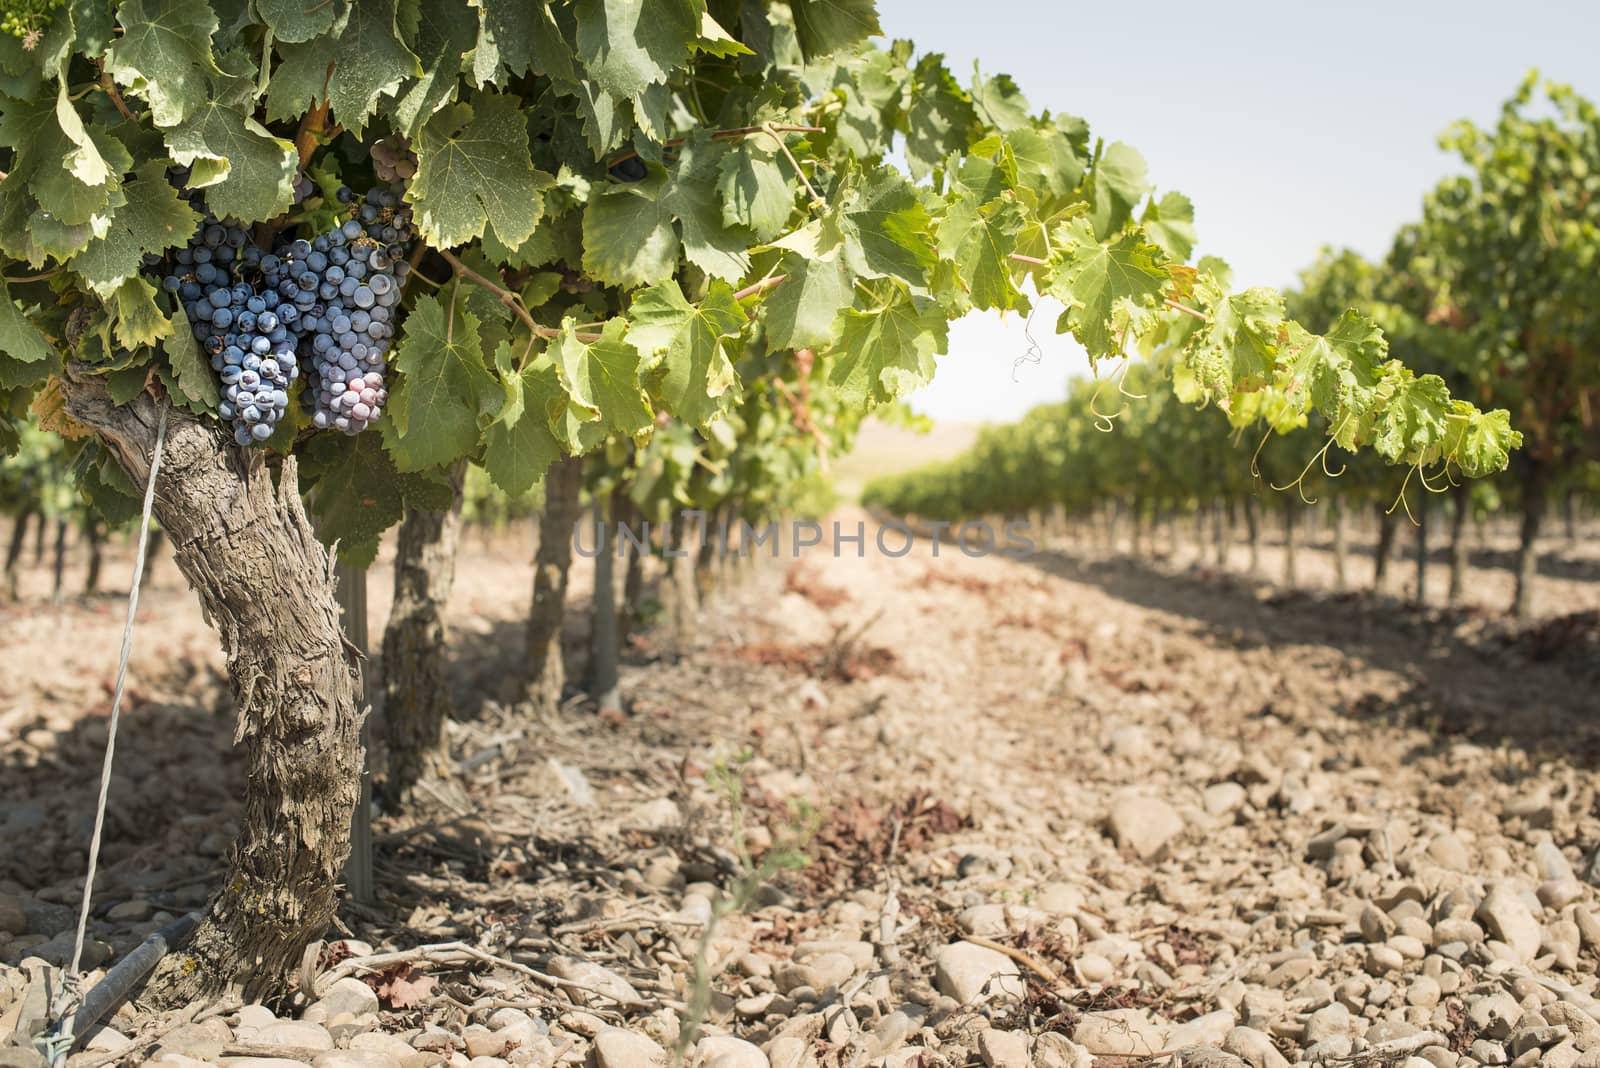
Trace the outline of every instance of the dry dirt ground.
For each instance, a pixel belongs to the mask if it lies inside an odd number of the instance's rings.
[[[378,901],[347,908],[290,999],[272,1006],[202,1005],[165,1018],[124,1009],[73,1063],[231,1064],[240,1068],[664,1064],[669,1056],[716,1068],[979,1065],[1025,1068],[1137,1064],[1600,1065],[1597,625],[1583,614],[1518,629],[1480,613],[1419,613],[1392,601],[1278,590],[1192,566],[1192,551],[1157,565],[1055,549],[1028,560],[973,559],[923,541],[904,559],[810,554],[753,568],[705,611],[695,647],[675,654],[659,630],[641,635],[623,672],[629,715],[602,721],[578,697],[547,719],[497,700],[516,673],[531,572],[525,538],[467,539],[450,620],[458,721],[451,736],[471,805],[376,817]],[[162,561],[142,605],[88,956],[96,967],[207,897],[232,837],[240,772],[219,655],[170,561]],[[120,598],[0,608],[0,1034],[23,1010],[27,978],[69,954],[122,614]],[[1546,591],[1557,611],[1595,607],[1581,558]],[[371,575],[373,633],[381,633],[390,572],[382,561]],[[574,598],[573,665],[581,669],[583,598]],[[127,574],[125,551],[108,564],[109,585]],[[397,960],[370,955],[433,946]],[[1496,574],[1473,575],[1498,597]]]

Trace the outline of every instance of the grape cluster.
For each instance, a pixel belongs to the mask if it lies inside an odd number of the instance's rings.
[[[309,241],[301,239],[283,246],[265,276],[267,284],[302,311],[298,321],[309,386],[303,397],[315,426],[356,434],[376,420],[388,395],[385,387],[386,357],[394,331],[394,313],[409,266],[404,257],[414,236],[410,213],[394,190],[379,188],[358,199],[346,188],[338,192],[350,215],[340,226]]]
[[[405,138],[396,136],[380,140],[371,147],[370,154],[375,172],[380,180],[387,182],[403,181],[415,175],[417,168],[417,158]]]
[[[284,306],[276,292],[258,292],[247,278],[262,256],[241,227],[227,224],[208,214],[184,249],[177,250],[162,281],[163,288],[181,301],[195,336],[218,373],[224,394],[217,413],[232,423],[236,443],[243,445],[267,440],[287,409],[290,387],[299,375],[295,339],[291,330],[298,312],[293,306]]]
[[[159,270],[162,287],[182,304],[196,337],[219,377],[224,395],[217,414],[231,422],[238,445],[266,441],[287,410],[292,386],[304,372],[310,387],[301,394],[315,427],[357,434],[377,419],[386,400],[386,357],[394,331],[394,315],[410,265],[404,259],[414,236],[410,213],[394,188],[373,189],[360,199],[343,187],[337,197],[350,217],[315,239],[279,240],[269,253],[251,241],[244,228],[205,213],[203,199],[193,190],[180,194],[205,216],[193,237],[169,258],[146,256],[146,267]],[[171,176],[181,189],[188,176],[180,170]]]

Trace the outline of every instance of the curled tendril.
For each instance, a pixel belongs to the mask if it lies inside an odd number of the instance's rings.
[[[1043,357],[1043,350],[1031,332],[1031,326],[1038,307],[1036,303],[1030,310],[1024,324],[1024,333],[1028,343],[1026,349],[1014,359],[1012,371],[1012,382],[1018,382],[1018,371],[1023,364],[1039,364]]]
[[[1417,468],[1418,477],[1427,491],[1432,493],[1441,494],[1448,492],[1449,485],[1442,485],[1436,488],[1428,482],[1427,477],[1420,464]],[[1447,482],[1454,484],[1450,479],[1448,469],[1449,461],[1445,459],[1442,463],[1442,472]]]
[[[1322,451],[1322,468],[1324,475],[1330,479],[1336,479],[1342,476],[1348,469],[1348,465],[1342,462],[1338,472],[1329,471],[1327,459],[1328,448],[1326,446]],[[1345,425],[1349,422],[1351,416],[1347,415],[1329,436],[1329,446],[1336,442]]]
[[[1127,374],[1132,364],[1131,360],[1125,359],[1124,363],[1114,377],[1120,394],[1125,397],[1136,400],[1147,400],[1149,395],[1130,392],[1124,384]]]
[[[1253,478],[1259,479],[1262,477],[1259,469],[1258,459],[1266,443],[1272,432],[1270,424],[1267,430],[1251,456],[1250,469]]]
[[[1409,469],[1395,502],[1390,505],[1385,514],[1393,514],[1396,508],[1403,506],[1406,514],[1413,526],[1421,526],[1410,509],[1408,500],[1406,496],[1406,490],[1412,475],[1420,471],[1420,463]]]
[[[1326,461],[1326,455],[1334,440],[1330,437],[1320,450],[1306,464],[1297,478],[1290,483],[1281,486],[1273,484],[1271,488],[1280,493],[1292,488],[1296,490],[1302,502],[1308,505],[1316,505],[1318,498],[1308,498],[1305,491],[1305,479],[1312,467],[1321,461],[1325,473],[1327,472]]]
[[[1115,420],[1125,415],[1128,410],[1126,404],[1117,412],[1111,415],[1102,412],[1098,409],[1097,402],[1100,395],[1105,386],[1105,380],[1097,379],[1096,388],[1090,399],[1089,406],[1095,428],[1104,433],[1112,433],[1115,429]]]

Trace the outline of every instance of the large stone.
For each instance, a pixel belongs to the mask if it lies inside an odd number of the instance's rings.
[[[1010,957],[985,947],[962,941],[940,947],[934,954],[936,968],[935,985],[942,992],[964,1004],[973,1002],[986,993],[1021,998],[1025,992],[1025,985],[1020,977],[1018,966]]]
[[[668,1062],[668,1056],[665,1050],[647,1037],[618,1028],[607,1028],[594,1037],[592,1050],[596,1068],[663,1068]]]
[[[297,1047],[310,1050],[332,1050],[335,1044],[329,1031],[320,1024],[302,1021],[278,1021],[259,1029],[251,1041],[262,1044]]]
[[[1156,798],[1128,795],[1113,802],[1107,818],[1107,826],[1113,838],[1120,847],[1128,848],[1142,858],[1152,858],[1161,853],[1172,839],[1183,831],[1185,824],[1178,812],[1165,802]]]
[[[315,1004],[322,1007],[324,1020],[331,1019],[344,1011],[356,1016],[379,1011],[379,1000],[373,988],[359,979],[347,977],[336,981]]]
[[[616,973],[593,962],[556,956],[549,964],[550,972],[559,978],[582,985],[586,990],[568,990],[576,1000],[583,1004],[599,1004],[603,1006],[615,1001],[626,1003],[637,1003],[641,1001],[638,991],[624,978]]]
[[[1085,1048],[1057,1032],[1044,1032],[1035,1038],[1033,1054],[1035,1068],[1093,1068],[1094,1056]]]
[[[327,1051],[316,1056],[311,1063],[313,1068],[398,1068],[401,1062],[400,1057],[382,1051],[358,1049],[353,1049]]]
[[[697,1045],[697,1061],[709,1068],[770,1068],[768,1057],[758,1047],[747,1041],[731,1036],[706,1036]]]
[[[1250,1027],[1239,1026],[1232,1029],[1221,1044],[1224,1051],[1239,1057],[1254,1068],[1288,1068],[1288,1061],[1277,1049],[1269,1036],[1263,1032]]]
[[[1476,917],[1491,936],[1509,946],[1522,961],[1531,961],[1538,955],[1542,939],[1541,926],[1515,890],[1506,884],[1496,884],[1478,907]]]
[[[1027,1033],[990,1029],[978,1033],[978,1052],[986,1068],[1030,1068],[1029,1043]]]
[[[1123,1009],[1083,1014],[1072,1035],[1073,1040],[1096,1056],[1116,1056],[1149,1057],[1158,1054],[1165,1048],[1170,1026],[1143,1010]]]
[[[19,935],[27,932],[28,924],[25,912],[21,900],[14,895],[0,893],[0,935]]]

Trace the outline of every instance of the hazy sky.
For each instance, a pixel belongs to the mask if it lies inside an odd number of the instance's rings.
[[[1399,224],[1417,217],[1423,192],[1456,166],[1436,145],[1436,135],[1458,117],[1488,124],[1529,67],[1600,98],[1600,0],[1440,1],[1397,0],[1307,4],[1229,0],[1204,5],[1148,0],[1136,6],[1032,0],[878,0],[885,34],[913,39],[921,51],[939,51],[964,81],[976,58],[986,70],[1013,74],[1035,111],[1044,108],[1086,117],[1094,135],[1128,143],[1143,152],[1158,190],[1179,189],[1195,201],[1199,249],[1230,261],[1238,285],[1288,285],[1324,244],[1347,245],[1369,256],[1382,255]],[[1040,364],[1012,367],[1026,346],[1020,318],[978,314],[952,326],[950,349],[933,384],[913,397],[913,406],[937,419],[1009,421],[1035,404],[1062,396],[1066,375],[1085,366],[1080,348],[1053,332],[1057,306],[1040,306],[1032,331],[1044,353]]]

